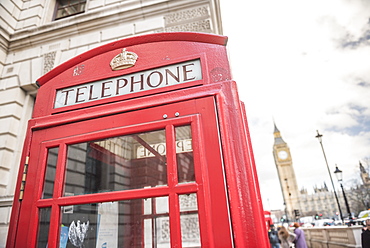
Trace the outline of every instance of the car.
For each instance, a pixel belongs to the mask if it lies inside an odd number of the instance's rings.
[[[361,211],[358,216],[358,219],[364,219],[364,220],[370,217],[370,210],[363,210],[365,211]]]

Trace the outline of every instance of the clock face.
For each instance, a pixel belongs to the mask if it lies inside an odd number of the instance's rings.
[[[278,157],[283,160],[287,159],[288,157],[288,153],[285,151],[279,151],[278,153]]]

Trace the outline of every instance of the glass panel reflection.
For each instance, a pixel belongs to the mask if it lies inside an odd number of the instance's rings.
[[[58,155],[59,147],[54,147],[56,148],[52,148],[48,149],[47,162],[46,173],[45,177],[43,193],[42,197],[43,199],[52,198],[53,194],[54,184]]]
[[[191,182],[195,182],[194,164],[193,155],[192,142],[191,125],[175,127],[176,137],[176,154],[178,170],[178,182],[180,183]]]
[[[170,247],[170,242],[168,222],[168,197],[159,197],[155,198],[139,199],[115,202],[109,202],[93,204],[77,205],[63,207],[62,212],[62,224],[67,227],[68,235],[68,241],[65,247],[136,247],[140,248],[145,247],[151,248],[156,247]],[[159,235],[163,233],[169,233],[165,238],[165,242],[159,242]],[[166,220],[164,222],[158,220]]]
[[[165,135],[164,130],[155,131],[123,136],[76,144],[68,146],[67,165],[67,170],[65,184],[65,196],[80,194],[87,194],[112,191],[134,189],[148,187],[154,187],[162,185],[167,185],[167,179]]]
[[[48,237],[49,230],[50,224],[50,218],[51,208],[41,208],[39,211],[39,221],[38,230],[37,243],[37,247],[43,248],[47,247]]]

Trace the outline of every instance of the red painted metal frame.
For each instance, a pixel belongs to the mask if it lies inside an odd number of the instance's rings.
[[[51,227],[58,227],[60,220],[60,206],[82,204],[93,202],[99,202],[151,197],[169,195],[171,227],[171,241],[172,247],[181,247],[181,233],[175,230],[180,230],[180,214],[178,202],[178,194],[197,193],[202,242],[202,247],[230,247],[232,241],[230,229],[222,230],[226,226],[230,226],[228,210],[225,204],[220,204],[227,202],[226,187],[223,177],[221,155],[214,156],[219,148],[218,142],[215,107],[213,97],[176,103],[165,106],[158,106],[156,111],[150,108],[139,111],[107,116],[97,120],[86,120],[81,123],[77,122],[60,126],[55,123],[48,128],[34,132],[30,153],[35,155],[30,157],[29,178],[26,185],[27,193],[22,203],[22,208],[30,210],[19,215],[20,225],[27,226],[38,222],[38,208],[52,207]],[[111,192],[100,194],[63,197],[63,181],[65,169],[66,146],[70,144],[125,134],[154,130],[166,127],[168,151],[169,157],[168,164],[174,164],[168,167],[168,186],[148,189],[130,190],[126,192]],[[176,166],[174,127],[191,123],[193,136],[196,179],[196,183],[178,184],[174,175],[177,175]],[[53,199],[40,199],[43,188],[42,183],[45,171],[47,148],[59,146],[59,153],[58,162]],[[18,235],[22,235],[25,239],[20,239],[15,243],[15,247],[35,246],[38,228],[20,229]],[[58,242],[58,228],[50,228],[48,247],[56,247]],[[161,112],[166,111],[173,111],[180,109],[183,117],[162,120]],[[204,138],[207,138],[211,145],[204,145]],[[138,115],[143,118],[138,124]],[[105,130],[100,130],[104,122]],[[202,108],[194,114],[194,110]],[[78,129],[83,127],[83,133]],[[148,124],[145,120],[151,120]],[[212,168],[207,165],[212,164]],[[217,183],[217,187],[212,185]],[[203,135],[207,134],[208,138]],[[118,119],[122,121],[114,121]]]
[[[198,195],[199,214],[203,247],[269,247],[256,170],[244,106],[238,98],[236,83],[230,80],[230,70],[226,53],[226,37],[206,34],[182,33],[165,33],[135,37],[111,43],[84,53],[56,68],[39,79],[39,90],[33,117],[29,122],[17,183],[7,243],[7,247],[16,247],[17,230],[29,229],[29,236],[19,239],[24,244],[36,242],[36,231],[31,230],[31,224],[38,220],[38,212],[25,210],[33,206],[41,207],[91,202],[91,195],[67,197],[59,197],[63,189],[63,181],[56,182],[54,190],[54,199],[39,199],[43,187],[38,182],[43,176],[46,159],[45,152],[47,148],[59,145],[60,136],[69,137],[67,142],[60,145],[59,153],[65,157],[68,142],[78,142],[87,138],[110,136],[115,132],[120,133],[124,129],[128,132],[144,131],[159,126],[165,127],[171,162],[175,161],[173,128],[176,124],[176,119],[163,120],[162,114],[174,115],[175,105],[182,116],[187,115],[192,116],[193,145],[194,156],[197,160],[196,174],[202,178],[196,178],[196,183],[173,187],[179,191],[168,191],[168,188],[151,188],[149,196],[169,194],[172,220],[179,220],[178,193],[195,192],[204,192]],[[184,61],[200,57],[204,79],[183,85],[156,91],[139,93],[132,97],[123,96],[54,110],[55,91],[65,87],[117,76]],[[139,60],[135,66],[124,71],[112,71],[109,67],[109,62],[122,48],[139,53]],[[24,201],[18,201],[24,164],[27,156],[30,156],[30,173],[27,180]],[[95,201],[103,201],[121,199],[116,192],[95,195]],[[144,189],[130,191],[125,197],[139,198],[148,195]],[[65,164],[63,158],[58,158],[57,174],[63,179]],[[171,247],[175,247],[181,244],[181,234],[173,231]],[[58,230],[54,228],[48,235],[53,238],[48,247],[56,247],[57,243]],[[83,74],[77,77],[72,76],[75,67],[82,64],[87,65]],[[114,117],[125,115],[121,129],[112,129],[117,121]],[[54,206],[52,211],[53,221],[59,223],[58,212]],[[82,136],[78,134],[87,132],[85,123],[89,123],[89,131],[95,134]],[[210,155],[209,149],[218,143],[221,147]],[[179,227],[179,221],[171,221],[171,230]],[[171,175],[167,183],[174,185],[178,184]],[[176,176],[176,168],[172,168],[171,174]],[[232,241],[228,240],[222,232],[228,236],[232,235]],[[150,124],[139,124],[141,119]],[[219,219],[220,213],[228,218]],[[42,166],[37,171],[32,166]],[[111,128],[109,134],[103,130]],[[137,112],[146,113],[139,117]],[[169,105],[172,112],[166,111]],[[222,192],[216,194],[208,192]]]
[[[231,213],[233,219],[234,235],[236,247],[270,247],[265,229],[262,201],[258,181],[256,169],[245,111],[244,104],[240,102],[237,92],[236,84],[224,84],[228,89],[222,91],[222,94],[217,95],[220,118],[221,140],[233,140],[233,142],[222,142],[223,146],[226,175],[228,186],[235,190],[229,190]],[[252,235],[250,230],[258,230]],[[242,211],[233,211],[238,208]],[[236,139],[239,135],[240,138]]]

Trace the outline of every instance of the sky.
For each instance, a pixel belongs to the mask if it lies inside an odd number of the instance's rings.
[[[221,0],[221,5],[223,32],[229,38],[227,46],[233,79],[237,82],[240,100],[246,104],[246,110],[263,202],[265,210],[283,209],[283,201],[276,169],[272,153],[274,139],[273,134],[275,122],[284,140],[289,146],[299,189],[305,188],[312,194],[314,186],[321,187],[325,182],[331,191],[332,186],[321,146],[316,136],[318,131],[323,135],[322,140],[330,171],[334,172],[336,164],[343,172],[343,184],[346,189],[360,180],[359,171],[359,160],[367,169],[370,155],[370,1],[352,0],[312,0],[308,1],[286,0],[243,1],[235,0]],[[340,189],[336,177],[332,173],[335,189]]]

